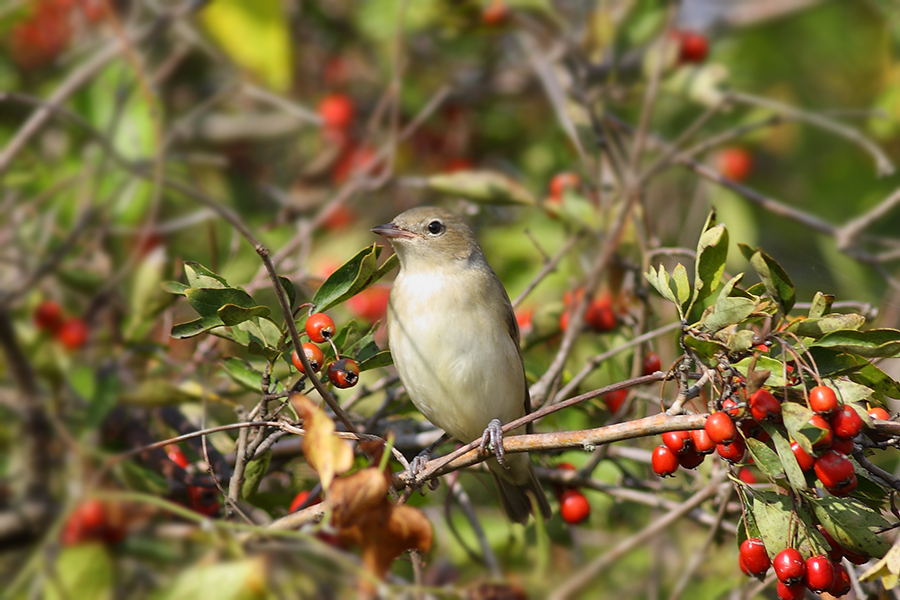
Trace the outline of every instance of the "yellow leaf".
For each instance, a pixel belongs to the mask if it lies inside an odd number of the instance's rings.
[[[286,17],[281,0],[216,0],[205,9],[201,16],[206,28],[225,53],[241,67],[255,75],[265,85],[277,91],[285,91],[290,87],[292,67],[290,39]]]
[[[345,472],[353,466],[353,451],[348,443],[334,435],[335,429],[333,421],[304,394],[292,394],[291,403],[303,421],[303,426],[306,432],[302,445],[304,455],[309,463],[320,477],[323,489],[328,490],[335,476]]]

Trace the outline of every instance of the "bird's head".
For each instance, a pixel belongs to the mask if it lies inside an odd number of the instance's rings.
[[[444,265],[481,258],[482,254],[473,233],[466,223],[457,215],[445,209],[427,206],[412,209],[400,214],[390,223],[374,227],[371,231],[388,239],[394,248],[403,269],[414,269],[428,265]]]

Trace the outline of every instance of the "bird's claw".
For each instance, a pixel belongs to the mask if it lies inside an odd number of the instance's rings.
[[[504,458],[505,454],[503,446],[503,436],[502,425],[499,419],[496,418],[491,420],[483,433],[481,442],[479,446],[479,451],[484,454],[488,454],[492,451],[495,455],[499,464],[505,468],[506,467]]]

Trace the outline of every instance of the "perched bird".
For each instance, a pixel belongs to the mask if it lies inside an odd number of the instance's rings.
[[[388,239],[399,258],[400,270],[390,294],[387,322],[389,342],[395,367],[413,403],[428,420],[463,443],[489,436],[495,451],[502,447],[498,428],[530,412],[530,398],[519,343],[519,332],[512,304],[500,280],[489,265],[469,226],[453,212],[433,207],[419,207],[404,212],[388,224],[376,226],[371,231]],[[525,523],[532,509],[526,492],[531,492],[544,517],[549,518],[551,510],[526,452],[507,455],[501,465],[496,457],[486,461],[498,488],[504,511],[512,521]],[[525,433],[525,426],[512,433]]]

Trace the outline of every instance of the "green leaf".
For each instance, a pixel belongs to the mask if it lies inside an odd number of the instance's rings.
[[[185,274],[190,287],[195,288],[199,288],[222,289],[230,287],[226,280],[217,274],[208,269],[199,263],[192,261],[184,261]]]
[[[669,284],[669,276],[662,264],[660,264],[659,271],[655,270],[651,265],[649,272],[645,273],[645,277],[650,284],[655,289],[665,298],[680,308],[678,301],[672,291]]]
[[[535,197],[525,188],[505,175],[492,171],[479,170],[475,171],[458,171],[453,173],[433,175],[427,179],[427,186],[434,191],[482,203],[497,204],[508,204],[533,206],[537,204]]]
[[[834,301],[834,295],[824,294],[821,292],[816,292],[809,311],[808,318],[812,319],[821,317],[829,312]]]
[[[679,303],[682,308],[686,308],[686,303],[691,299],[691,289],[686,268],[679,262],[673,270],[672,279],[675,285],[675,293]]]
[[[285,6],[280,0],[256,0],[249,2],[242,0],[217,0],[205,7],[200,16],[207,29],[225,53],[239,66],[253,75],[266,86],[279,92],[287,92],[292,82],[293,67],[291,37],[288,17]]]
[[[293,282],[289,279],[282,276],[278,276],[279,281],[284,290],[288,300],[288,305],[293,308],[295,301],[296,291]]]
[[[720,294],[719,298],[716,301],[713,311],[701,320],[701,324],[704,330],[713,333],[717,332],[726,327],[740,323],[752,314],[757,306],[757,302],[749,299],[737,297],[724,297]]]
[[[203,317],[218,316],[218,311],[223,307],[229,304],[248,309],[257,309],[259,306],[248,293],[238,288],[224,288],[220,289],[200,288],[190,288],[184,293],[193,308]]]
[[[796,459],[795,455],[791,449],[789,440],[784,435],[782,429],[769,422],[761,422],[760,424],[773,440],[778,460],[792,488],[798,491],[808,489],[806,478]]]
[[[713,210],[708,218],[706,227],[698,242],[694,284],[695,292],[693,303],[697,304],[701,303],[713,293],[718,287],[725,268],[728,250],[729,236],[724,225],[715,225],[715,214]]]
[[[857,371],[848,375],[848,378],[852,381],[866,386],[874,390],[875,394],[882,397],[880,403],[884,404],[883,397],[900,398],[900,384],[876,366],[861,358],[856,358],[862,365]]]
[[[249,342],[247,346],[249,353],[256,356],[260,356],[265,358],[268,360],[274,360],[281,353],[277,350],[269,347],[254,339]]]
[[[161,284],[162,289],[167,292],[173,294],[184,296],[187,290],[190,289],[190,286],[180,282],[172,281],[166,281]]]
[[[782,481],[786,480],[786,475],[777,454],[764,443],[754,438],[749,438],[746,440],[748,449],[753,459],[754,463],[770,481]]]
[[[389,260],[379,269],[376,265],[376,261],[382,250],[382,246],[374,245],[360,250],[355,256],[341,266],[327,278],[316,292],[312,301],[317,312],[322,312],[352,297],[377,281],[393,267],[394,263]],[[389,267],[385,268],[390,263]]]
[[[47,600],[61,600],[71,598],[76,595],[80,598],[102,599],[113,598],[113,568],[112,561],[105,547],[99,543],[86,543],[62,548],[52,567],[53,577],[47,577],[43,598]]]
[[[159,600],[196,600],[200,598],[216,598],[216,600],[256,600],[267,596],[267,569],[262,555],[257,557],[231,561],[224,560],[212,563],[202,561],[195,565],[182,569],[164,592],[159,595]]]
[[[784,386],[786,382],[783,375],[784,367],[780,361],[764,355],[759,355],[756,360],[756,370],[766,370],[770,371],[770,375],[766,381],[766,385],[773,388],[779,388]],[[753,357],[746,357],[733,365],[740,373],[746,377]]]
[[[116,370],[105,370],[97,373],[95,387],[85,419],[83,431],[88,432],[96,431],[104,420],[116,406],[120,389],[119,381]]]
[[[747,329],[742,329],[727,336],[726,342],[729,352],[734,353],[739,353],[749,351],[756,335],[754,331]]]
[[[255,494],[263,477],[267,474],[272,454],[271,452],[267,451],[259,458],[249,461],[245,467],[244,480],[241,492],[243,498],[248,498]]]
[[[787,314],[794,305],[796,295],[791,279],[779,264],[770,256],[760,249],[754,250],[743,244],[739,244],[739,248],[758,274],[767,291],[777,303],[783,314]]]
[[[390,350],[383,350],[367,358],[361,362],[359,362],[359,368],[360,372],[382,367],[388,366],[393,364],[392,356]]]
[[[690,335],[685,335],[683,341],[686,346],[700,357],[707,366],[715,367],[718,362],[716,355],[722,352],[728,353],[728,347],[721,342],[696,338]]]
[[[787,547],[795,547],[806,558],[816,554],[825,553],[827,549],[827,543],[815,526],[812,514],[806,505],[793,502],[790,496],[759,490],[754,490],[753,510],[768,555],[772,558]]]
[[[228,357],[223,360],[222,364],[225,371],[235,382],[252,392],[261,392],[261,385],[263,374],[255,369],[246,361],[242,359],[234,357]]]
[[[245,321],[257,318],[267,318],[271,312],[268,307],[260,305],[249,308],[242,307],[232,304],[227,304],[220,307],[217,312],[224,325],[231,326],[237,325]]]
[[[795,320],[784,330],[788,333],[793,333],[803,337],[820,338],[829,333],[842,330],[857,330],[865,322],[865,318],[860,315],[854,314],[849,314],[833,313],[823,317]]]
[[[813,343],[812,346],[830,348],[870,358],[875,357],[893,357],[900,354],[900,330],[892,329],[873,329],[865,331],[842,330],[830,333]]]
[[[841,402],[855,406],[855,403],[867,400],[872,396],[873,390],[867,386],[850,381],[839,379],[825,382],[827,386],[833,389]],[[868,417],[864,410],[862,413]]]
[[[214,328],[225,325],[217,315],[205,317],[188,322],[180,324],[174,326],[170,334],[174,339],[183,339],[193,337],[199,334]]]
[[[852,551],[877,558],[883,557],[890,548],[890,544],[873,532],[890,525],[880,514],[854,498],[848,497],[830,497],[811,499],[816,516],[827,532],[842,546]]]
[[[155,407],[181,404],[196,401],[198,397],[189,390],[178,385],[169,379],[144,379],[136,386],[124,388],[119,398],[123,404],[148,407]]]
[[[799,404],[791,402],[784,402],[782,405],[782,412],[784,424],[790,435],[803,449],[806,453],[812,456],[816,454],[812,447],[822,437],[829,433],[824,429],[809,423],[809,419],[814,415],[813,411]]]

